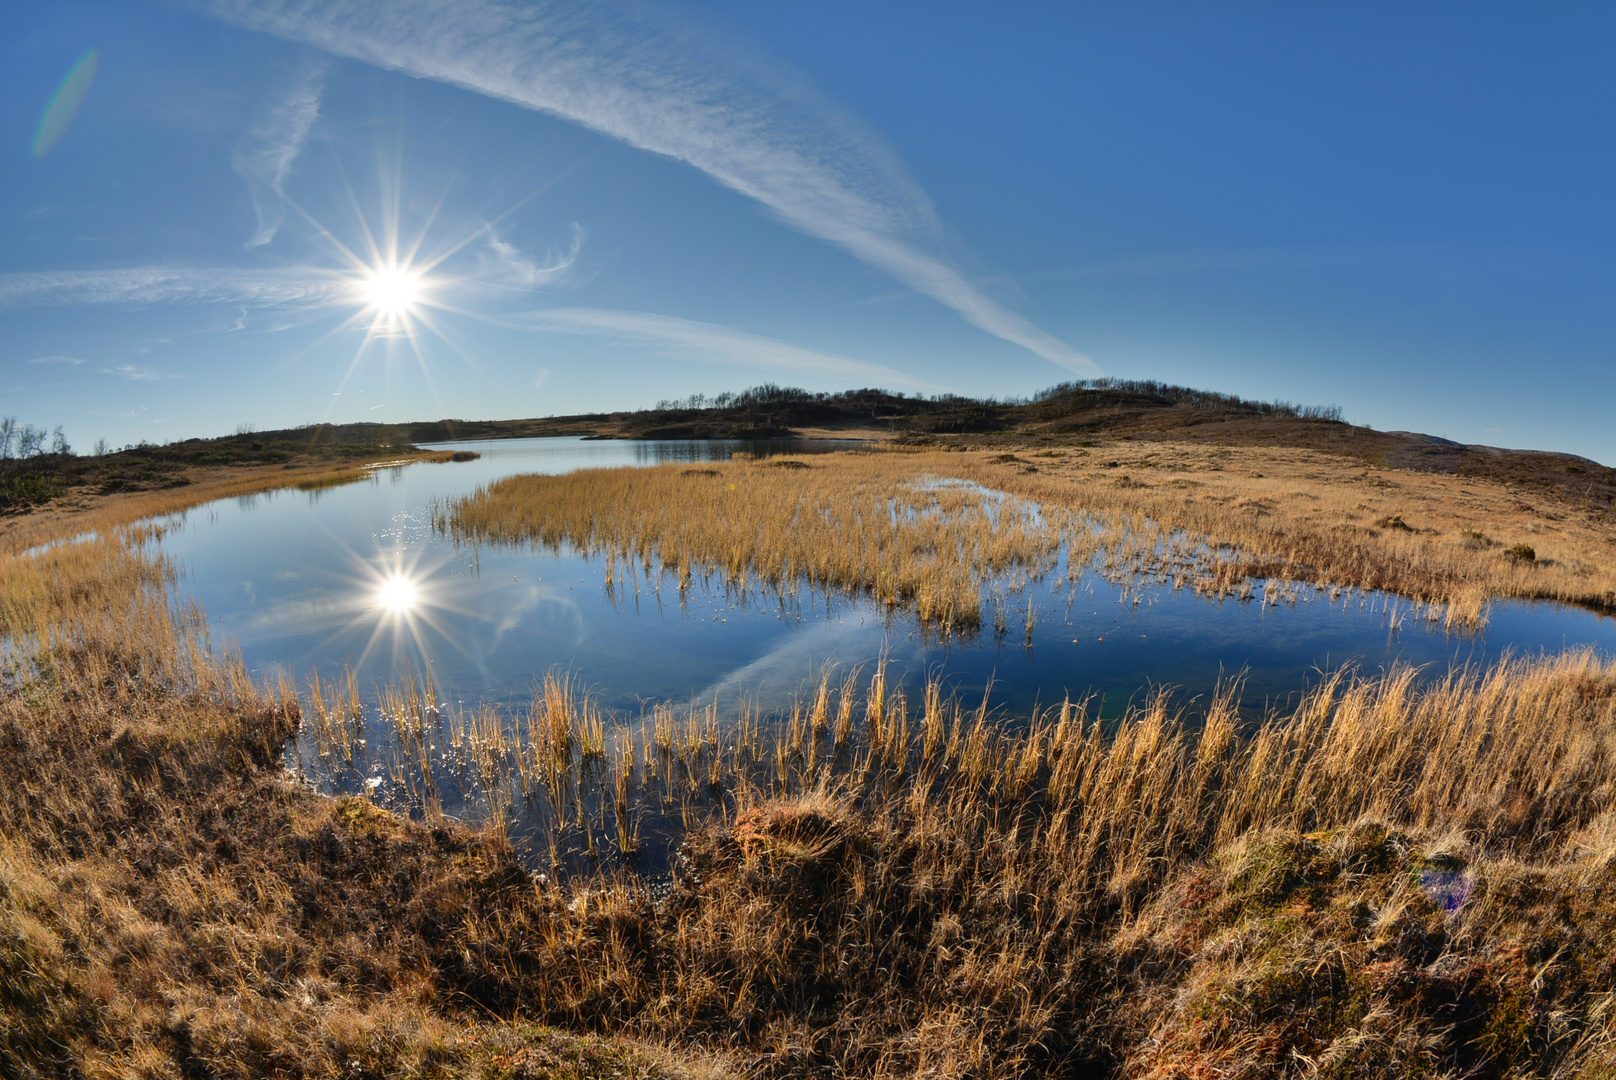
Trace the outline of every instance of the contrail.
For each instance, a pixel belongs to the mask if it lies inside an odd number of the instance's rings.
[[[318,117],[324,81],[324,61],[309,64],[283,96],[264,111],[237,141],[232,156],[232,167],[248,183],[258,220],[257,231],[245,246],[249,249],[265,245],[272,240],[285,218],[284,187],[293,163],[301,153],[313,124]]]
[[[759,62],[716,55],[710,44],[662,26],[609,15],[602,5],[503,4],[493,0],[335,0],[326,4],[301,0],[202,0],[202,8],[230,22],[392,70],[441,81],[571,120],[651,152],[677,158],[766,206],[786,224],[834,244],[953,309],[975,326],[1078,373],[1099,373],[1090,359],[980,292],[941,253],[941,228],[929,199],[878,139],[805,86],[766,71]]]

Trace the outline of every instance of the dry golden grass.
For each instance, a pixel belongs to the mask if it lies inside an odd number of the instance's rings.
[[[458,503],[438,521],[460,538],[522,540],[553,546],[566,542],[643,569],[655,568],[676,574],[681,590],[697,575],[720,574],[726,585],[866,591],[887,604],[911,603],[923,619],[954,627],[979,622],[982,576],[1015,567],[1048,568],[1056,554],[1059,532],[1018,500],[999,500],[959,486],[919,486],[906,461],[886,456],[848,456],[830,466],[781,458],[708,467],[592,470],[558,476],[514,476]]]
[[[642,719],[606,715],[564,678],[549,679],[523,715],[443,709],[430,685],[401,682],[367,706],[351,682],[263,688],[207,640],[202,614],[177,599],[152,531],[137,528],[0,561],[0,1075],[689,1076],[689,1054],[622,1042],[698,1047],[757,1076],[1608,1076],[1616,1065],[1616,903],[1616,662],[1585,653],[1516,661],[1423,683],[1406,670],[1373,679],[1338,673],[1262,725],[1244,726],[1233,687],[1193,715],[1161,696],[1104,726],[1079,702],[1011,721],[928,688],[911,701],[883,677],[826,679],[781,718],[656,706]],[[927,455],[871,459],[862,505],[898,571],[950,563],[963,578],[1049,558],[1042,515],[1011,548],[981,540],[982,496],[912,487],[899,505],[880,493],[937,470]],[[322,799],[286,777],[281,749],[301,724],[307,767],[356,783],[380,765],[416,824],[362,798]],[[521,812],[555,873],[533,879],[498,825]],[[790,536],[763,531],[714,572],[754,575]],[[478,832],[440,817],[449,783],[493,824]],[[1028,499],[1035,474],[986,460],[967,467]],[[760,494],[813,474],[744,462],[717,471],[757,476]],[[622,871],[676,849],[666,891]],[[955,513],[966,539],[922,522]],[[661,549],[631,547],[638,568]],[[374,743],[378,707],[390,736]]]
[[[1530,502],[1505,485],[1451,475],[1365,469],[1361,463],[1323,452],[1272,448],[1216,448],[1193,443],[1113,441],[1100,446],[1017,452],[1015,461],[997,461],[994,452],[927,456],[926,466],[942,475],[958,475],[1042,503],[1088,512],[1098,508],[1140,515],[1238,549],[1238,569],[1246,574],[1387,591],[1451,606],[1456,621],[1474,624],[1491,598],[1548,599],[1616,610],[1616,529],[1586,509],[1544,501]],[[1511,554],[1519,545],[1533,549],[1531,560]]]
[[[1023,581],[1055,569],[1064,543],[1075,566],[1098,558],[1109,573],[1128,574],[1171,567],[1182,573],[1197,563],[1196,543],[1173,537],[1136,514],[1121,518],[1100,509],[1084,518],[949,478],[927,454],[817,454],[810,463],[791,459],[740,460],[707,466],[586,470],[559,476],[514,476],[435,511],[436,526],[464,542],[531,542],[553,547],[565,542],[606,559],[609,586],[621,575],[645,576],[647,587],[660,588],[665,573],[683,590],[696,578],[717,575],[728,589],[759,586],[791,595],[803,589],[863,592],[890,606],[909,605],[924,621],[952,629],[979,624],[985,582],[1004,575]],[[1200,562],[1216,561],[1216,553],[1201,553]]]
[[[677,1077],[715,1073],[686,1067],[678,1055],[516,1023],[514,1002],[489,996],[483,975],[458,964],[457,934],[497,914],[501,898],[528,879],[498,836],[413,826],[362,801],[321,799],[287,780],[282,748],[296,730],[301,706],[288,686],[257,686],[232,654],[211,649],[202,613],[172,597],[173,570],[153,544],[155,529],[135,529],[0,560],[0,1074],[8,1077],[355,1076],[480,1076]]]
[[[817,455],[804,468],[782,468],[782,461],[741,461],[700,468],[594,470],[553,477],[513,477],[438,511],[439,526],[461,540],[571,544],[650,571],[676,573],[682,586],[695,574],[720,573],[728,586],[760,583],[782,591],[807,586],[869,592],[889,604],[911,603],[924,620],[965,627],[980,619],[982,587],[989,577],[1015,568],[1034,575],[1051,569],[1063,544],[1075,569],[1092,564],[1114,578],[1147,573],[1174,584],[1227,595],[1257,577],[1389,591],[1438,606],[1448,625],[1479,627],[1493,598],[1548,599],[1616,609],[1616,531],[1570,507],[1529,506],[1504,486],[1449,476],[1370,472],[1330,454],[1282,449],[1220,449],[1191,444],[1118,442],[1104,447],[956,453],[933,450]]]
[[[1517,659],[1423,684],[1409,667],[1371,678],[1338,671],[1303,696],[1294,708],[1251,729],[1230,687],[1201,711],[1186,715],[1164,694],[1104,726],[1085,704],[1068,702],[1025,720],[1015,736],[985,702],[967,709],[932,682],[911,702],[877,669],[862,692],[854,674],[837,683],[829,674],[783,717],[750,714],[722,722],[716,707],[651,706],[639,719],[608,716],[566,679],[549,677],[524,717],[442,708],[425,687],[385,691],[379,709],[394,734],[386,742],[364,741],[364,705],[355,686],[315,686],[309,711],[314,773],[395,778],[407,803],[431,811],[447,778],[487,816],[534,806],[553,872],[632,865],[640,825],[671,812],[685,822],[766,800],[794,798],[823,784],[874,808],[938,799],[966,819],[1006,806],[1038,817],[1040,838],[1068,869],[1067,886],[1087,891],[1089,908],[1127,902],[1215,849],[1254,834],[1340,829],[1366,819],[1437,836],[1455,831],[1485,838],[1490,851],[1535,857],[1559,851],[1566,838],[1616,814],[1616,664],[1585,650],[1537,660]]]
[[[883,680],[822,682],[777,724],[756,716],[723,725],[711,710],[656,709],[638,725],[615,724],[562,680],[550,680],[526,717],[418,714],[401,726],[469,747],[459,769],[495,815],[523,805],[542,827],[555,881],[463,942],[500,984],[554,1022],[705,1042],[747,1056],[766,1075],[1306,1075],[1322,1059],[1341,1075],[1605,1075],[1616,1030],[1603,999],[1616,950],[1616,663],[1577,652],[1418,683],[1410,670],[1375,679],[1336,675],[1268,724],[1243,728],[1232,692],[1190,717],[1160,697],[1109,727],[1071,702],[1029,719],[1018,735],[985,710],[947,700],[935,684],[909,702]],[[679,843],[672,892],[662,901],[619,871],[644,850],[642,829],[671,821]],[[353,702],[326,702],[327,713],[351,714]]]
[[[313,491],[365,481],[372,476],[372,471],[364,467],[331,471],[301,480],[292,485],[298,490]]]

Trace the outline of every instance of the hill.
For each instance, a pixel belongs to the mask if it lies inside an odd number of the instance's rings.
[[[350,463],[418,452],[419,444],[469,440],[567,436],[600,439],[741,439],[854,438],[940,445],[1088,445],[1105,440],[1187,440],[1214,446],[1307,449],[1347,458],[1373,468],[1456,475],[1501,483],[1607,516],[1616,504],[1616,470],[1585,458],[1558,452],[1469,445],[1414,432],[1383,432],[1343,421],[1339,408],[1259,401],[1150,381],[1102,379],[1062,383],[1024,400],[975,399],[956,395],[914,396],[867,388],[826,394],[768,384],[733,393],[665,401],[650,409],[509,420],[440,419],[426,422],[323,424],[158,445],[142,444],[96,458],[44,453],[23,459],[0,459],[0,515],[24,512],[70,495],[87,496],[186,485],[201,471]]]

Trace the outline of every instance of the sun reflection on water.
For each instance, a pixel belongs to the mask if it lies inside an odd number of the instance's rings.
[[[474,615],[453,602],[439,577],[448,559],[425,560],[425,550],[401,545],[388,552],[384,550],[367,559],[352,552],[356,573],[347,578],[350,616],[345,631],[368,630],[368,640],[353,664],[363,668],[373,657],[390,655],[393,665],[431,664],[433,651],[446,646],[466,656],[465,649],[447,633],[442,617],[462,618]]]
[[[403,615],[412,611],[420,601],[420,590],[416,583],[408,577],[401,574],[397,574],[386,577],[375,591],[376,606],[394,614]]]

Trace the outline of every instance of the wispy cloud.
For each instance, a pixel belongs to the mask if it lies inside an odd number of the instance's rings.
[[[487,247],[490,278],[505,281],[519,287],[532,287],[553,282],[567,273],[575,264],[582,248],[584,231],[580,225],[573,223],[571,245],[564,250],[551,250],[542,263],[522,252],[512,244],[499,238],[491,225],[487,230]]]
[[[248,309],[310,310],[335,305],[355,305],[362,302],[355,272],[308,266],[265,269],[143,266],[95,270],[13,272],[0,274],[0,306],[215,304],[238,306],[242,311],[226,329],[246,330]],[[467,292],[488,291],[503,288],[531,289],[558,280],[573,267],[581,249],[584,231],[575,225],[570,245],[547,253],[541,262],[490,232],[478,275],[440,279],[446,287]],[[302,323],[293,321],[269,328],[282,330]]]
[[[134,267],[105,270],[24,272],[0,275],[0,305],[133,304],[180,303],[226,303],[255,307],[289,307],[322,305],[352,299],[353,282],[341,276],[303,268],[281,270],[246,270],[223,268]]]
[[[30,362],[36,364],[62,364],[76,366],[84,363],[84,359],[65,355],[50,355],[33,358]]]
[[[794,373],[809,372],[868,381],[883,385],[937,390],[941,388],[889,367],[819,352],[726,326],[643,312],[584,308],[559,308],[529,313],[507,321],[510,326],[543,331],[595,335],[627,343],[655,346],[694,361],[768,368]]]
[[[100,369],[103,373],[115,375],[133,381],[156,381],[163,377],[158,372],[149,366],[129,364],[121,364]]]
[[[232,167],[248,184],[257,217],[257,230],[245,246],[249,249],[265,245],[272,240],[285,219],[284,188],[294,162],[301,153],[319,111],[324,84],[325,62],[311,58],[281,95],[266,107],[237,141],[232,156]]]
[[[503,5],[491,0],[393,0],[386,4],[344,0],[313,6],[299,0],[198,0],[207,9],[232,22],[376,65],[448,83],[574,121],[646,150],[682,160],[766,206],[791,227],[833,243],[952,308],[977,327],[1077,372],[1096,374],[1094,362],[980,291],[943,254],[941,224],[929,199],[879,139],[805,86],[745,57],[717,55],[712,44],[637,16],[613,15],[602,5]]]

